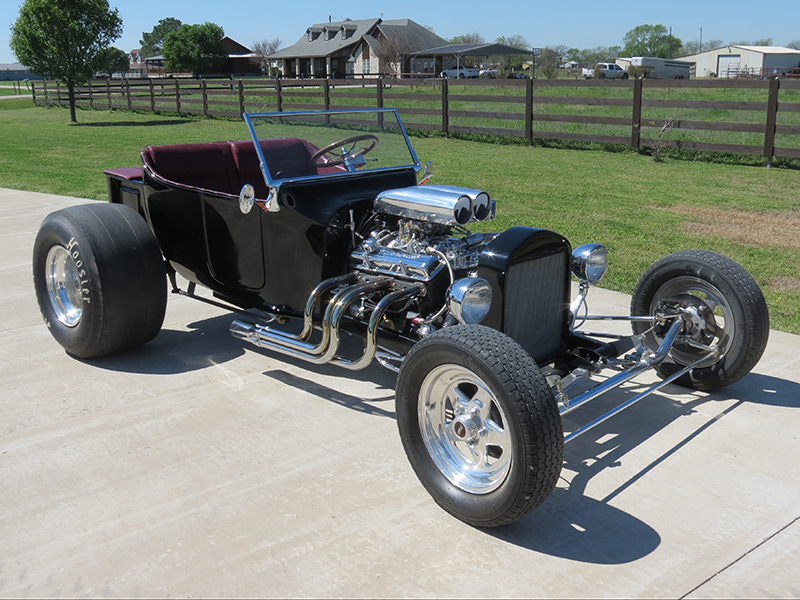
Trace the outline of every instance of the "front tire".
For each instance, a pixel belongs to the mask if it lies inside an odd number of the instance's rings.
[[[563,429],[556,401],[537,365],[521,346],[501,332],[482,326],[452,326],[432,334],[412,348],[404,361],[398,377],[396,400],[398,426],[406,454],[418,478],[437,503],[452,515],[473,526],[492,527],[514,522],[541,504],[556,486],[563,460]]]
[[[683,338],[674,345],[667,359],[656,367],[657,373],[664,379],[703,356],[704,351],[687,342],[719,346],[719,357],[712,357],[676,380],[679,385],[702,391],[711,391],[734,383],[749,373],[762,356],[767,343],[769,332],[769,316],[765,299],[755,280],[741,265],[726,257],[713,252],[700,250],[686,250],[669,255],[653,264],[641,277],[634,292],[631,305],[631,315],[654,316],[673,307],[689,310],[689,316]],[[649,323],[633,322],[634,333],[645,335],[649,347],[656,348],[660,343],[660,327],[651,330]]]
[[[165,269],[158,243],[142,217],[132,209],[120,204],[98,203],[67,208],[50,214],[43,222],[34,244],[33,261],[33,276],[35,291],[42,315],[52,335],[70,354],[79,358],[95,358],[138,347],[150,340],[159,332],[165,315],[167,293]]]

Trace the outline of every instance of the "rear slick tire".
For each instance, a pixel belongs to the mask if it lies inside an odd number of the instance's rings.
[[[396,403],[398,427],[406,454],[418,478],[436,502],[445,510],[464,522],[477,527],[492,527],[508,524],[520,519],[542,503],[555,488],[563,462],[563,429],[556,401],[537,365],[522,347],[503,333],[483,326],[458,325],[435,332],[413,347],[405,358],[398,377]]]
[[[33,256],[33,277],[35,290],[41,313],[52,335],[70,355],[80,358],[95,358],[135,348],[154,338],[160,330],[165,315],[167,292],[164,262],[156,239],[141,216],[131,208],[120,204],[100,203],[71,207],[52,213],[44,220],[35,241]]]

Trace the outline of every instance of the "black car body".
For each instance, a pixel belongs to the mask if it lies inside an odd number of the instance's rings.
[[[678,252],[655,263],[640,279],[631,307],[632,336],[584,333],[581,324],[608,317],[585,315],[587,290],[606,272],[606,249],[598,243],[573,248],[563,235],[536,227],[518,226],[499,233],[473,232],[469,225],[494,218],[495,203],[486,191],[428,183],[431,173],[423,171],[395,109],[245,114],[251,140],[146,147],[142,152],[142,167],[106,170],[110,204],[56,212],[43,223],[34,252],[34,275],[40,307],[55,337],[72,355],[89,358],[138,346],[158,334],[164,314],[167,277],[174,292],[215,303],[239,313],[230,326],[232,334],[257,346],[319,364],[330,363],[357,371],[376,361],[397,372],[397,419],[406,454],[421,481],[441,507],[468,523],[487,527],[512,522],[539,505],[551,492],[560,473],[564,443],[614,414],[619,408],[564,436],[561,415],[652,368],[664,379],[627,402],[627,406],[669,382],[707,390],[729,384],[751,371],[767,341],[768,315],[761,291],[742,267],[718,254],[697,250]],[[364,338],[362,354],[344,356],[339,341],[348,333]],[[617,372],[587,391],[571,391],[606,369]],[[571,276],[579,280],[579,293],[571,299]],[[197,293],[197,285],[212,291],[214,300]]]

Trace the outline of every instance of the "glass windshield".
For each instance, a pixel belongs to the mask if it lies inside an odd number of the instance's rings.
[[[372,109],[366,110],[269,113],[246,114],[245,119],[258,152],[267,183],[276,186],[282,181],[292,179],[335,176],[350,173],[412,167],[418,170],[420,166],[396,111],[392,109]]]

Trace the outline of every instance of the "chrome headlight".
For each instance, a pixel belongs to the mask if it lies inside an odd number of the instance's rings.
[[[572,272],[580,281],[586,281],[591,284],[596,284],[601,280],[607,269],[607,249],[601,244],[585,244],[574,249],[572,253]]]
[[[451,313],[461,324],[475,324],[480,323],[490,310],[492,299],[492,292],[489,282],[481,278],[463,278],[453,283],[448,292],[448,305]]]

